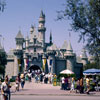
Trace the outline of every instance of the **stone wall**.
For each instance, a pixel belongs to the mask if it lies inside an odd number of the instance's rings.
[[[56,60],[55,64],[55,68],[56,70],[55,69],[57,76],[61,71],[66,69],[66,60]]]
[[[6,72],[5,75],[8,75],[10,79],[13,75],[14,77],[14,59],[9,59],[11,60],[7,60],[7,63],[5,71]]]

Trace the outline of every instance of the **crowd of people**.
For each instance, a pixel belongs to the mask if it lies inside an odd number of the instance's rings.
[[[90,77],[84,77],[83,79],[83,77],[77,80],[76,81],[74,77],[61,77],[61,90],[70,90],[70,92],[81,93],[85,93],[89,94],[90,90],[90,85],[91,87],[90,81]],[[95,85],[97,85],[97,82],[95,82]],[[92,81],[92,83],[93,83],[93,82]],[[94,87],[93,86],[93,88],[94,88]]]
[[[23,90],[24,89],[25,81],[33,82],[32,81],[33,77],[34,78],[34,82],[36,83],[47,84],[53,84],[54,82],[54,77],[57,75],[53,74],[50,73],[46,74],[44,72],[32,71],[26,71],[28,72],[20,73],[19,72],[18,76],[16,76],[15,83],[15,92],[20,90],[21,89]],[[82,93],[86,92],[88,95],[90,91],[90,78],[86,77],[87,78],[83,78],[83,77],[77,80],[75,80],[75,77],[71,77],[70,76],[66,77],[60,77],[59,83],[60,81],[61,90],[70,90],[70,94],[72,92],[78,93]],[[1,88],[1,92],[3,100],[10,100],[11,95],[10,94],[10,90],[11,86],[10,84],[10,80],[7,74],[5,77],[4,83],[3,81],[1,85],[1,81],[0,79]]]
[[[26,76],[25,74],[27,80],[30,82],[31,82],[31,79],[34,78],[35,83],[40,83],[49,84],[47,83],[52,84],[53,80],[53,76],[55,75],[50,73],[46,74],[44,72],[32,71],[30,73],[30,70],[27,74],[26,72]]]

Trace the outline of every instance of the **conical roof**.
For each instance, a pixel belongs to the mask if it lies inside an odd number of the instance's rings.
[[[72,51],[73,53],[73,51],[70,41],[69,42],[67,47],[67,51]]]
[[[67,50],[64,55],[67,56],[74,56],[73,50],[71,45],[70,40],[67,47]]]
[[[41,9],[40,18],[46,17],[45,16],[42,10]]]
[[[67,50],[67,41],[65,40],[61,48],[62,49]]]
[[[23,38],[23,36],[21,32],[21,31],[20,29],[16,37],[17,38]]]
[[[57,48],[56,44],[52,44],[51,46],[46,49],[51,51],[54,50],[55,50],[55,51],[59,49]]]

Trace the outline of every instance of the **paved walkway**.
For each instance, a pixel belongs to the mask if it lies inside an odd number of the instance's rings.
[[[87,94],[72,93],[69,92],[71,91],[60,90],[60,86],[54,86],[51,84],[37,83],[33,82],[35,81],[33,79],[32,82],[27,82],[26,80],[25,86],[23,90],[21,89],[19,90],[21,91],[15,92],[15,88],[14,84],[13,87],[11,89],[11,94],[14,95],[60,95],[64,96],[62,95],[66,96],[64,95],[69,96],[67,95],[80,96],[78,95],[82,96],[80,95],[84,96],[82,95],[87,96]],[[90,95],[93,96],[100,96],[100,92],[90,92]]]
[[[66,90],[68,91],[62,90],[60,90],[60,86],[54,86],[51,84],[37,83],[34,82],[34,78],[32,81],[33,82],[30,82],[26,81],[25,86],[23,90],[21,88],[19,91],[15,92],[15,85],[12,86],[11,90],[11,94],[14,95],[44,95],[59,96],[72,96],[70,95],[75,96],[87,96],[87,94],[72,93],[69,92],[71,91]],[[100,96],[100,92],[90,92],[90,95],[88,96]]]

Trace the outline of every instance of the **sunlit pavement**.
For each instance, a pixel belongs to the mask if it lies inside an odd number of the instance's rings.
[[[61,91],[60,86],[54,86],[51,84],[37,83],[34,82],[34,78],[32,81],[33,82],[30,82],[26,81],[24,89],[22,90],[20,86],[20,90],[16,92],[15,91],[15,85],[12,86],[11,90],[11,94],[14,95],[36,95],[40,96],[38,95],[43,96],[73,96],[71,95],[76,96],[100,96],[100,91],[98,92],[90,92],[90,94],[89,95],[85,94],[81,94],[77,93],[73,92],[75,93],[70,93],[70,91],[66,90],[68,91],[62,90]]]

